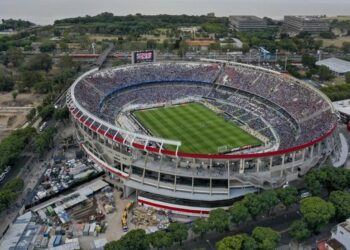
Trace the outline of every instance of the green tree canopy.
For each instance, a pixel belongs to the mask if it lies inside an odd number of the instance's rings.
[[[112,241],[106,244],[104,248],[106,250],[148,250],[149,248],[149,244],[148,239],[144,230],[142,229],[135,229],[137,230],[132,230],[120,238],[120,240],[116,241]]]
[[[14,81],[12,77],[4,72],[5,71],[0,70],[0,91],[12,91],[14,87]]]
[[[53,62],[51,57],[47,54],[37,54],[30,58],[26,66],[27,69],[36,71],[37,70],[43,70],[47,72],[51,70]]]
[[[289,187],[278,189],[276,192],[278,199],[283,203],[286,208],[290,207],[292,204],[296,203],[297,199],[297,195],[298,193],[296,188],[292,186],[287,186]]]
[[[222,232],[229,229],[229,216],[227,212],[223,209],[222,208],[218,208],[210,211],[208,221],[211,229],[214,230],[218,232]]]
[[[339,220],[343,220],[349,218],[350,216],[350,193],[345,191],[332,191],[330,195],[329,200],[334,206],[336,211],[335,215]]]
[[[56,43],[52,42],[45,42],[41,44],[39,48],[42,53],[46,53],[54,51],[56,48]]]
[[[265,250],[274,250],[277,246],[280,240],[280,234],[276,231],[270,228],[264,227],[257,227],[253,230],[252,235],[253,239],[254,238],[258,245],[258,249]]]
[[[305,198],[301,201],[300,210],[304,217],[304,219],[307,224],[309,229],[315,232],[320,231],[321,227],[329,223],[330,219],[335,215],[335,209],[332,203],[324,201],[324,200],[318,197],[307,197],[309,198]]]
[[[345,79],[346,83],[350,83],[350,72],[347,72],[345,75]]]
[[[243,203],[242,201],[238,201],[231,206],[228,211],[232,222],[237,224],[246,222],[250,217],[249,211]]]
[[[192,230],[195,234],[200,235],[201,238],[203,238],[206,233],[210,230],[210,225],[208,221],[204,219],[201,218],[194,221],[192,226]]]
[[[38,112],[41,118],[44,120],[50,119],[54,113],[55,109],[54,110],[54,106],[49,104],[50,105],[40,106],[38,108]]]
[[[302,220],[296,220],[291,224],[289,232],[290,235],[299,242],[301,242],[307,239],[311,236],[311,232],[308,228],[308,225]]]
[[[308,67],[310,69],[315,67],[315,65],[316,61],[317,61],[315,57],[309,54],[303,54],[302,58],[302,62],[303,66]]]
[[[223,239],[217,242],[216,247],[219,250],[252,250],[257,249],[257,245],[254,239],[251,237],[245,234],[240,234],[232,236],[226,237]]]
[[[183,241],[187,239],[188,235],[188,228],[185,224],[175,222],[177,223],[171,223],[168,228],[169,232],[171,233],[171,237],[172,237],[174,242],[179,242],[180,244],[181,245]]]
[[[322,81],[327,81],[333,79],[335,77],[332,71],[326,66],[320,65],[322,66],[318,66],[318,71],[319,79]]]
[[[23,63],[24,59],[24,55],[21,48],[12,47],[6,52],[5,61],[5,65],[11,64],[15,67],[18,67]]]
[[[172,238],[170,233],[167,233],[163,231],[158,231],[148,235],[148,239],[150,244],[154,247],[158,249],[166,248],[170,247],[173,243],[173,238]]]
[[[256,217],[262,214],[267,212],[267,210],[266,203],[262,202],[261,203],[261,198],[259,195],[251,193],[250,193],[246,195],[245,196],[242,201],[245,207],[248,209],[249,213],[253,219],[256,219]]]

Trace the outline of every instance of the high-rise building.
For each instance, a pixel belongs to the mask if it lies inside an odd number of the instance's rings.
[[[261,18],[254,16],[230,16],[229,19],[230,24],[230,28],[236,31],[241,32],[246,32],[259,30],[267,28],[267,24],[265,20]]]
[[[304,32],[308,32],[312,34],[317,34],[321,32],[329,31],[330,25],[329,27],[329,22],[325,19],[324,19],[319,16],[285,16],[284,19],[284,27],[287,32],[296,33]]]

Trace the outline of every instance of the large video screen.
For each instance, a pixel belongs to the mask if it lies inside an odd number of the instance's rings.
[[[152,51],[137,51],[133,53],[133,62],[136,63],[149,62],[153,62],[154,60],[154,51],[150,50]]]

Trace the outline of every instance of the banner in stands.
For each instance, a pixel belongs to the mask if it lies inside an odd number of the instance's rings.
[[[134,51],[133,54],[132,59],[132,63],[137,63],[150,62],[154,62],[155,60],[155,54],[153,50],[149,50],[147,51]]]

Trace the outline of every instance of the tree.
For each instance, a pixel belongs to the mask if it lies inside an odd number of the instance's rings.
[[[295,239],[299,242],[301,242],[307,239],[311,236],[311,232],[308,228],[306,223],[302,220],[295,220],[291,225],[289,229],[289,233],[291,236],[291,237]]]
[[[345,75],[345,79],[346,83],[350,83],[350,72],[347,72]]]
[[[262,213],[266,212],[266,209],[265,204],[261,203],[259,196],[256,194],[250,193],[246,195],[245,196],[242,201],[245,207],[248,209],[249,213],[254,220],[255,220],[257,216],[261,215]]]
[[[57,131],[55,128],[48,128],[47,130],[40,134],[36,136],[35,140],[34,141],[34,145],[37,152],[41,155],[49,148]]]
[[[276,192],[278,198],[284,205],[287,209],[293,204],[296,203],[297,199],[297,195],[298,193],[296,188],[292,186],[287,186],[289,187],[278,189]]]
[[[58,66],[62,69],[66,70],[70,70],[75,69],[76,65],[77,64],[73,61],[72,57],[71,57],[67,55],[63,56],[59,61]]]
[[[332,203],[324,201],[324,200],[318,197],[307,197],[309,198],[304,198],[301,202],[300,210],[304,217],[304,219],[307,224],[309,229],[315,232],[319,231],[321,227],[329,223],[330,219],[335,215],[335,209]]]
[[[322,185],[318,177],[317,172],[316,170],[312,170],[308,172],[304,180],[305,180],[306,186],[309,191],[314,195],[320,195],[321,193]]]
[[[264,210],[268,212],[268,215],[270,215],[271,209],[273,209],[279,202],[278,198],[277,197],[276,192],[272,190],[273,191],[265,191],[259,195],[260,202],[263,209]]]
[[[192,228],[193,232],[198,235],[199,234],[202,240],[204,236],[210,229],[210,226],[207,220],[201,218],[194,221]]]
[[[235,203],[230,207],[228,211],[230,215],[231,219],[232,222],[238,224],[246,222],[249,219],[250,215],[248,210],[243,203],[243,202],[240,201]]]
[[[181,223],[171,223],[168,228],[169,232],[171,233],[171,237],[172,237],[174,242],[179,242],[181,246],[182,242],[182,241],[186,240],[188,236],[188,229],[186,225]]]
[[[302,63],[304,67],[308,67],[310,69],[315,67],[315,65],[316,61],[317,61],[315,57],[309,54],[303,54],[302,59]]]
[[[343,42],[342,49],[344,53],[350,53],[350,42]]]
[[[18,177],[15,177],[7,183],[6,184],[5,186],[1,188],[0,193],[0,212],[1,212],[10,206],[16,199],[24,187],[24,183],[22,179]]]
[[[50,119],[54,113],[55,110],[53,105],[48,105],[44,106],[39,106],[38,109],[39,116],[43,119],[42,120]]]
[[[148,239],[150,244],[157,249],[166,248],[170,247],[173,243],[173,239],[170,234],[163,231],[158,231],[148,235]]]
[[[21,152],[28,143],[32,137],[35,133],[35,129],[31,127],[29,127],[22,129],[18,129],[10,134],[10,135],[1,140],[0,145],[0,170],[3,170],[6,166],[15,164],[15,162],[18,158]]]
[[[255,240],[251,237],[245,234],[240,234],[232,236],[226,237],[220,241],[217,242],[216,247],[219,250],[253,250],[257,248],[257,246]]]
[[[57,45],[53,42],[45,42],[41,44],[39,48],[40,50],[40,52],[45,53],[51,52],[55,50],[56,46]]]
[[[228,214],[224,209],[220,208],[219,208],[210,211],[208,221],[211,229],[216,231],[218,232],[222,232],[229,229],[229,218]]]
[[[12,47],[14,48],[10,48],[6,53],[5,60],[4,64],[6,65],[11,64],[15,67],[19,67],[23,62],[24,58],[24,55],[21,48],[20,48]]]
[[[6,74],[2,71],[0,71],[0,91],[9,91],[13,90],[14,86],[14,82],[13,78]]]
[[[56,109],[54,114],[54,118],[57,120],[63,121],[68,119],[69,117],[69,111],[67,107],[62,107],[64,108]]]
[[[330,80],[334,78],[334,74],[332,72],[327,66],[322,65],[318,67],[318,71],[319,79],[322,81],[326,81]]]
[[[36,83],[45,81],[45,77],[43,73],[44,72],[39,72],[26,70],[21,73],[21,82],[19,85],[20,92],[21,91],[28,90]]]
[[[257,227],[253,230],[252,235],[253,239],[254,238],[258,245],[258,248],[262,250],[272,250],[276,248],[280,240],[280,234],[276,231],[270,228],[264,227]]]
[[[18,93],[17,91],[13,91],[12,93],[13,101],[17,101],[16,100]]]
[[[329,201],[334,205],[336,212],[336,216],[339,220],[343,220],[349,218],[350,216],[350,193],[342,191],[334,191],[330,193]]]
[[[50,70],[51,70],[53,62],[52,63],[52,58],[47,54],[38,54],[31,57],[26,66],[27,69],[30,70],[43,70],[47,72]]]
[[[132,230],[120,238],[120,240],[116,241],[112,241],[106,244],[104,248],[106,250],[148,250],[149,248],[149,244],[148,239],[144,230],[142,229],[135,229],[137,230]]]
[[[36,109],[34,108],[32,108],[26,116],[26,117],[28,121],[32,121],[34,118],[36,114]]]
[[[50,92],[51,90],[52,92],[53,84],[51,81],[42,81],[34,83],[33,88],[34,89],[36,93],[42,94],[46,94]]]

